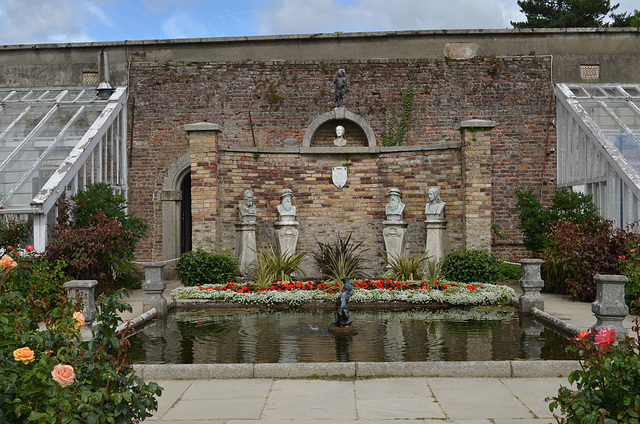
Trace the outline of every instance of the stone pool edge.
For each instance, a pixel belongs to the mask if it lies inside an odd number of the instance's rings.
[[[220,379],[284,378],[335,378],[414,377],[519,378],[534,378],[567,377],[571,372],[580,368],[579,362],[571,360],[515,360],[511,361],[439,361],[417,362],[359,362],[337,363],[270,363],[248,364],[137,364],[133,365],[136,374],[146,381],[155,380],[197,380]]]

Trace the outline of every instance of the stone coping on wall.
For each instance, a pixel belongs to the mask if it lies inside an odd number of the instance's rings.
[[[403,146],[392,146],[356,147],[267,147],[245,146],[219,146],[219,151],[233,152],[240,153],[244,152],[248,153],[271,154],[320,154],[324,155],[331,154],[379,154],[405,152],[413,152],[442,150],[457,149],[461,148],[461,142],[446,142],[429,145]]]
[[[330,377],[337,378],[406,377],[455,377],[478,378],[484,377],[497,378],[547,378],[566,377],[573,371],[580,368],[579,362],[572,360],[515,360],[513,361],[437,361],[415,362],[355,362],[309,363],[201,364],[137,364],[133,366],[136,374],[146,381],[157,380],[241,379],[246,378],[291,378]]]

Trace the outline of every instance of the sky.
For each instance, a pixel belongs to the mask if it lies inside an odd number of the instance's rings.
[[[509,22],[526,20],[515,0],[0,0],[0,45],[169,39],[269,35],[411,30],[460,29],[501,29],[512,28]],[[637,0],[619,0],[620,6],[616,12],[632,12],[638,7]]]

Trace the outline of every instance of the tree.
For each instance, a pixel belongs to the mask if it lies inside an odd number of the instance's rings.
[[[527,16],[527,21],[523,22],[511,22],[514,28],[558,28],[581,27],[604,27],[609,25],[602,20],[609,14],[614,16],[612,12],[618,8],[620,4],[611,5],[610,0],[518,0],[517,2],[523,13]]]
[[[636,9],[633,14],[624,13],[618,14],[611,14],[613,21],[611,24],[612,27],[640,27],[640,10]]]

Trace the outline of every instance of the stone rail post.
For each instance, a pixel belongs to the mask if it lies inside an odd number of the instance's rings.
[[[145,280],[141,287],[145,292],[145,297],[142,303],[144,313],[151,309],[155,308],[159,316],[163,316],[167,314],[168,310],[167,300],[164,298],[163,293],[167,286],[164,276],[164,268],[166,264],[163,262],[153,262],[149,263],[144,263],[143,266],[145,270]]]
[[[625,285],[628,281],[628,277],[621,275],[604,275],[598,274],[593,277],[597,286],[596,299],[592,304],[592,312],[595,314],[597,321],[594,327],[598,330],[605,328],[609,328],[615,330],[621,337],[625,336],[627,332],[622,323],[629,312],[629,309],[625,302]]]
[[[519,312],[523,314],[530,314],[531,309],[534,307],[542,311],[544,310],[544,300],[540,292],[544,285],[544,281],[541,277],[541,271],[540,269],[543,262],[541,259],[524,259],[520,261],[522,268],[522,277],[519,281],[519,285],[523,292],[519,299]]]
[[[88,340],[92,338],[91,329],[97,316],[97,312],[95,306],[95,288],[99,283],[95,280],[70,280],[62,285],[66,289],[69,299],[81,299],[83,306],[82,314],[84,315],[85,321],[85,326],[81,329],[81,333],[83,340]]]

